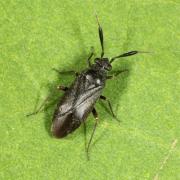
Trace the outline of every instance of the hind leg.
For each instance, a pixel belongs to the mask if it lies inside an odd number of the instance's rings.
[[[45,99],[39,107],[33,112],[26,115],[28,117],[32,115],[35,115],[44,110],[45,105],[47,104],[50,98],[50,96],[46,97]],[[58,90],[67,91],[68,89],[68,87],[62,86],[61,85],[57,87]]]
[[[93,130],[89,141],[87,147],[86,151],[87,155],[87,159],[89,160],[89,151],[90,145],[92,141],[92,139],[94,135],[98,122],[98,114],[95,108],[93,108],[92,113],[95,119],[95,122]]]

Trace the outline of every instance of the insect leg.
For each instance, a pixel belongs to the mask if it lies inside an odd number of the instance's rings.
[[[112,75],[108,76],[107,75],[107,79],[112,79],[116,77],[120,74],[124,72],[127,72],[129,70],[127,69],[123,69],[125,70],[117,71]]]
[[[87,60],[88,66],[91,67],[91,62],[90,61],[92,57],[94,54],[93,52],[92,52]]]
[[[75,74],[76,77],[77,75],[78,77],[79,73],[73,70],[69,71],[60,71],[55,68],[53,68],[51,69],[62,75],[68,75]]]
[[[93,130],[89,141],[88,144],[86,151],[87,155],[87,159],[89,160],[89,150],[91,142],[95,132],[97,126],[98,120],[98,116],[97,112],[95,108],[93,108],[92,113],[96,121],[95,122]]]
[[[50,97],[49,95],[47,98],[46,96],[46,98],[39,107],[38,109],[33,112],[26,115],[27,117],[33,115],[37,114],[41,111],[42,111],[44,107],[47,103]],[[68,89],[68,87],[62,86],[58,86],[57,88],[58,90],[67,91]]]
[[[57,87],[58,90],[67,91],[69,88],[61,85]]]
[[[100,25],[97,15],[96,16],[96,17],[99,29],[98,27],[99,35],[99,37],[101,45],[102,52],[101,53],[101,59],[104,55],[104,45],[103,38],[104,40],[103,35],[103,31],[101,26]]]
[[[101,99],[107,102],[110,110],[112,114],[113,117],[119,122],[119,121],[115,115],[113,111],[112,106],[110,102],[106,97],[101,95],[100,98]]]
[[[87,138],[86,133],[87,135],[86,130],[86,125],[85,121],[83,121],[83,125],[84,133],[85,147],[85,152],[86,150],[87,142]]]
[[[46,98],[43,102],[39,107],[38,109],[33,112],[26,115],[28,117],[32,115],[38,114],[42,109],[43,111],[43,109],[45,105],[48,101],[50,97],[49,95],[47,98],[46,96]]]

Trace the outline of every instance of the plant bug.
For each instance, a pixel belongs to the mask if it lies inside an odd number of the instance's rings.
[[[115,118],[110,101],[106,97],[102,95],[102,92],[108,79],[112,79],[113,76],[109,76],[108,72],[112,70],[112,63],[116,60],[120,58],[134,55],[138,53],[147,53],[140,51],[132,51],[125,53],[121,54],[110,59],[104,56],[104,44],[103,31],[96,14],[96,20],[97,18],[99,36],[101,48],[101,53],[100,57],[95,57],[93,65],[91,62],[92,56],[93,58],[94,53],[92,52],[87,60],[88,68],[84,70],[80,73],[75,73],[76,77],[73,83],[68,87],[63,86],[59,86],[58,89],[65,92],[63,96],[58,103],[55,111],[53,116],[51,130],[52,134],[57,138],[63,138],[74,131],[82,124],[84,124],[85,131],[86,133],[86,128],[85,123],[87,118],[90,113],[92,113],[95,119],[94,127],[86,148],[87,156],[89,160],[89,150],[98,122],[98,114],[94,106],[97,100],[100,99],[106,101],[113,116]],[[30,115],[38,113],[42,108],[43,104],[39,109]],[[115,76],[127,70],[124,70],[114,75]]]

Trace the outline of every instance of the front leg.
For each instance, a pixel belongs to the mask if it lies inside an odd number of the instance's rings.
[[[87,63],[90,68],[91,66],[92,65],[90,59],[91,61],[91,59],[94,54],[94,49],[95,48],[91,47],[91,53],[88,59],[87,58]]]
[[[72,74],[76,76],[80,75],[79,74],[79,73],[73,70],[67,71],[60,71],[55,68],[52,68],[52,70],[53,70],[61,75],[72,75]]]
[[[58,90],[67,91],[69,88],[61,85],[60,84],[57,88]]]
[[[125,70],[117,71],[112,75],[108,76],[107,75],[107,79],[113,79],[119,75],[120,74],[124,72],[128,72],[130,70],[126,69],[123,69]]]

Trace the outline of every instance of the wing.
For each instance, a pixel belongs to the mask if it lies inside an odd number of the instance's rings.
[[[104,82],[100,81],[100,79],[96,74],[92,74],[92,72],[86,71],[78,76],[74,82],[70,87],[65,93],[57,107],[54,114],[52,128],[52,132],[55,136],[60,138],[63,137],[72,132],[77,128],[79,127],[81,123],[85,120],[90,112],[91,112],[94,105],[96,101],[100,96],[102,90],[104,86]]]

